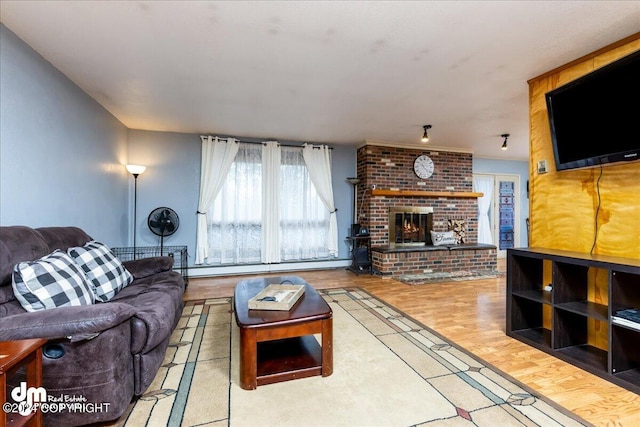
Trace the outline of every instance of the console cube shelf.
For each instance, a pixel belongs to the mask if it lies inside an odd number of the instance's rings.
[[[185,282],[185,287],[188,286],[188,257],[187,246],[163,246],[162,248],[158,246],[154,246],[150,247],[135,247],[135,251],[133,247],[119,247],[111,248],[113,253],[122,261],[130,261],[130,260],[147,258],[159,256],[171,256],[174,260],[173,269],[181,274]]]
[[[611,318],[617,311],[630,308],[640,309],[640,260],[542,248],[507,249],[506,334],[510,336],[636,393],[640,394],[640,351],[637,344],[640,340],[640,323],[635,327],[628,327],[612,322]],[[594,294],[596,273],[606,275],[607,292],[595,300]],[[601,332],[597,337],[593,329],[597,325]]]

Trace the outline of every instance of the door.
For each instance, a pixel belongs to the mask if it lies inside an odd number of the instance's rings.
[[[474,176],[483,177],[493,177],[493,190],[488,215],[492,239],[492,243],[498,247],[497,258],[506,258],[506,249],[520,246],[520,202],[519,198],[520,190],[520,179],[519,175],[506,174],[474,174]]]
[[[506,258],[506,249],[520,246],[519,239],[519,176],[515,175],[495,175],[494,197],[492,203],[493,209],[493,231],[494,241],[498,249],[498,258]]]

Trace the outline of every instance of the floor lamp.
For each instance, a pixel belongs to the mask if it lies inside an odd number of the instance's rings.
[[[137,213],[137,177],[141,174],[146,170],[146,166],[128,164],[126,167],[127,171],[133,175],[134,179],[134,210],[133,233],[133,259],[136,260],[136,235]]]

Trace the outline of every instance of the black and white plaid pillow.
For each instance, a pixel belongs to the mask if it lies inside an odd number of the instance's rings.
[[[85,275],[68,254],[59,249],[50,254],[35,261],[19,263],[14,267],[12,285],[16,298],[27,311],[31,312],[58,307],[71,306],[90,305],[94,303],[94,296],[90,286],[86,279]]]
[[[133,277],[120,261],[106,245],[96,241],[91,241],[80,247],[74,247],[67,250],[69,254],[86,275],[93,288],[96,299],[102,302],[110,301],[117,293],[128,285],[133,281]]]

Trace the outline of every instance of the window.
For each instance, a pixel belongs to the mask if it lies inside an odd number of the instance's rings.
[[[263,212],[262,203],[262,184],[263,180],[262,157],[262,145],[256,144],[240,143],[240,147],[220,192],[209,211],[208,219],[209,263],[234,264],[261,262],[262,234],[262,224],[266,215],[274,215],[270,212]],[[281,261],[329,258],[329,252],[326,246],[327,236],[329,232],[329,213],[323,204],[312,183],[303,158],[301,147],[281,147],[280,186],[279,233]]]
[[[316,259],[329,257],[329,252],[326,246],[327,238],[329,231],[329,213],[323,204],[312,183],[303,158],[302,150],[295,147],[282,147],[282,158],[280,171],[281,185],[280,228],[281,259],[285,261],[290,260]]]

